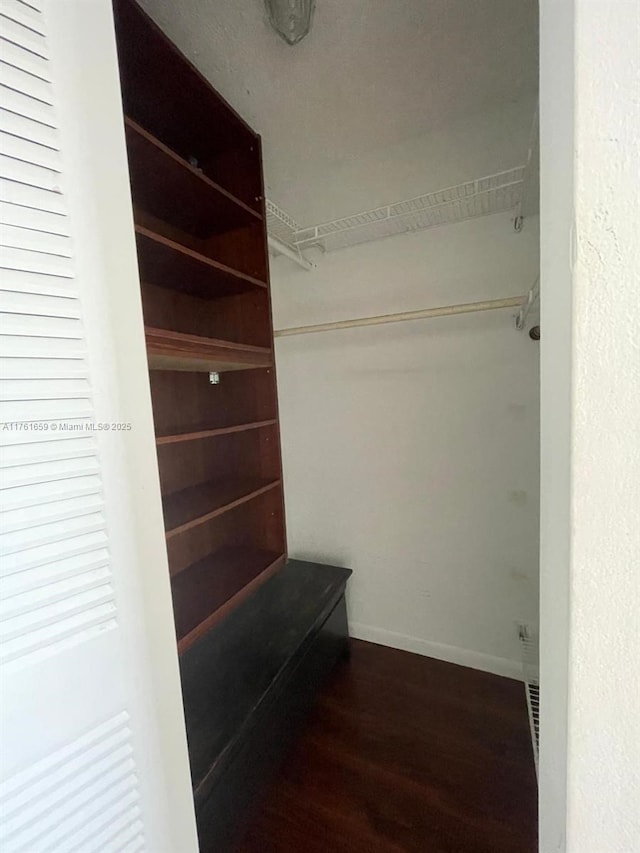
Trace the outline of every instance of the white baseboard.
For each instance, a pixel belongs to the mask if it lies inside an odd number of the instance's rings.
[[[405,635],[368,625],[350,622],[349,627],[350,635],[355,638],[402,650],[419,654],[439,660],[472,668],[509,678],[523,681],[522,662],[493,656],[478,652]]]

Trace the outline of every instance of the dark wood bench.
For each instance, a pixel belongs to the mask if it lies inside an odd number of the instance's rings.
[[[348,654],[348,635],[345,591],[350,569],[292,560],[180,658],[186,723],[201,853],[227,851],[249,820],[253,805],[257,802],[320,687],[340,657]]]

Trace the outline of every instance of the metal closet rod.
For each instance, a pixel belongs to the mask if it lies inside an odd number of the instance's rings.
[[[279,337],[313,333],[365,326],[381,325],[407,321],[510,308],[521,307],[526,297],[519,296],[501,299],[459,304],[406,312],[312,325],[286,328],[274,331],[274,336]]]

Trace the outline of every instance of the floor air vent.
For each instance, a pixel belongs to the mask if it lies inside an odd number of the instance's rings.
[[[519,633],[526,695],[530,726],[536,773],[538,772],[539,734],[539,648],[537,635],[529,625],[521,624],[519,628]]]

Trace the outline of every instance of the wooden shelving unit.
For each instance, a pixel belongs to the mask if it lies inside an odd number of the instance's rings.
[[[241,344],[228,341],[181,333],[169,330],[146,327],[145,332],[149,365],[151,369],[218,372],[265,367],[272,364],[272,349]]]
[[[245,547],[223,548],[191,566],[173,581],[175,615],[178,633],[182,638],[179,642],[179,651],[184,651],[216,624],[256,588],[285,563],[285,556],[273,552]]]
[[[166,496],[163,505],[166,534],[167,539],[174,537],[223,514],[269,490],[280,486],[280,480],[269,481],[262,479],[239,479],[235,478],[221,481],[210,481],[189,487],[174,494]]]
[[[193,166],[185,161],[131,119],[125,117],[125,127],[131,184],[136,203],[151,214],[197,237],[206,238],[212,234],[260,221],[262,216]],[[157,181],[160,174],[163,182]]]
[[[205,438],[232,434],[274,425],[278,422],[274,419],[251,422],[225,427],[210,429],[203,425],[196,425],[184,432],[156,436],[156,444],[160,446],[188,441],[201,440]]]
[[[159,467],[178,647],[183,653],[286,562],[286,551],[279,431],[275,379],[260,139],[154,25],[133,0],[114,0],[125,127]],[[220,384],[211,384],[208,372],[220,373]]]
[[[213,298],[240,293],[255,288],[267,288],[266,283],[194,250],[188,246],[136,223],[135,229],[136,235],[139,267],[142,280],[146,283],[180,291],[205,298]]]

